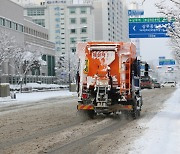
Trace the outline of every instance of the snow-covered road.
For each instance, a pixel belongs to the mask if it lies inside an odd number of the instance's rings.
[[[150,122],[145,124],[147,128],[147,130],[143,136],[139,139],[135,141],[132,149],[134,149],[129,153],[132,154],[162,154],[160,153],[167,154],[179,154],[180,152],[180,88],[173,93],[173,94],[165,103],[164,107]],[[145,127],[143,123],[139,120],[139,125],[143,127]]]
[[[112,116],[108,117],[102,117],[91,120],[85,119],[78,114],[76,110],[77,97],[69,97],[77,94],[66,91],[42,92],[17,94],[17,100],[4,99],[0,98],[0,139],[0,153],[43,153],[44,151],[50,153],[73,153],[82,154],[86,152],[88,153],[109,154],[109,153],[116,154],[157,154],[161,153],[170,154],[180,154],[179,144],[180,146],[180,111],[180,89],[175,90],[174,88],[143,90],[143,95],[144,103],[140,119],[134,120],[127,120],[122,117],[115,119]]]

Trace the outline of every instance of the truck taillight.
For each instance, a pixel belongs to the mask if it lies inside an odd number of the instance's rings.
[[[89,96],[85,93],[83,93],[82,96],[83,99],[87,99],[88,97]]]

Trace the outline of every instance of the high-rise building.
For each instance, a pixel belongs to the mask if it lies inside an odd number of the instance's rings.
[[[69,51],[74,52],[75,52],[76,48],[76,42],[80,41],[94,40],[94,25],[93,6],[88,4],[73,4],[71,0],[68,1],[60,0],[59,1],[47,0],[46,3],[40,3],[42,4],[38,6],[36,5],[30,5],[25,7],[24,15],[33,17],[33,22],[34,22],[46,27],[49,31],[49,36],[50,40],[54,42],[56,47],[56,53],[59,54],[65,54],[69,52]]]
[[[140,56],[140,39],[138,38],[131,38],[131,42],[136,46],[136,52],[137,56]],[[132,10],[139,10],[139,4],[136,2],[131,2],[129,6],[129,9]],[[138,18],[142,16],[140,15],[133,15],[129,17],[133,18]]]
[[[129,40],[128,31],[128,12],[126,6],[126,2],[125,2],[122,0],[94,0],[90,1],[91,0],[85,2],[93,2],[94,9],[95,25],[95,38],[96,40],[115,41],[127,41]]]

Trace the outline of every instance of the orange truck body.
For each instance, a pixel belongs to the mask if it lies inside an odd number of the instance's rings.
[[[80,110],[87,109],[104,112],[103,108],[109,112],[115,109],[116,110],[133,110],[133,104],[129,102],[135,98],[133,92],[137,91],[133,89],[134,85],[132,81],[133,77],[132,72],[132,66],[137,59],[136,54],[136,49],[135,45],[131,43],[121,42],[88,42],[86,43],[79,43],[77,47],[77,53],[80,60],[80,66],[78,76],[78,90],[79,100],[78,107],[76,107]],[[89,105],[92,107],[85,107]]]

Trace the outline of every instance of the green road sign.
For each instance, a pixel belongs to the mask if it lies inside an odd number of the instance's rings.
[[[160,17],[153,17],[155,18],[151,17],[153,18],[129,18],[129,22],[131,23],[135,23],[142,22],[140,23],[145,22],[147,23],[148,22],[171,22],[176,21],[174,19],[168,20],[168,18]]]

